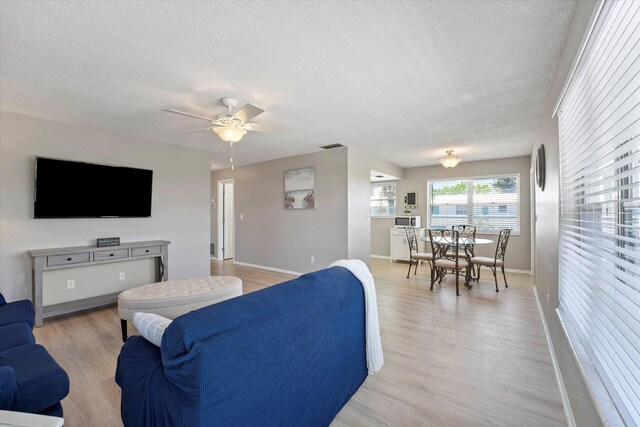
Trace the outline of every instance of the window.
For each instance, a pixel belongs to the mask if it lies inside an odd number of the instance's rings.
[[[373,216],[396,216],[396,182],[379,182],[371,184],[370,205],[370,214]]]
[[[478,226],[478,232],[487,233],[498,233],[501,228],[513,228],[512,234],[519,234],[520,230],[519,201],[519,174],[503,176],[432,181],[428,181],[428,202],[430,206],[428,222],[428,226],[432,228],[448,228],[454,225],[465,224],[471,224]]]
[[[592,31],[559,106],[560,163],[559,300],[558,314],[584,372],[590,372],[585,380],[602,409],[608,425],[640,425],[640,88],[640,2],[604,1]]]

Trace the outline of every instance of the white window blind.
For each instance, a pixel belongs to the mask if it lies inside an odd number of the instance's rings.
[[[371,184],[370,205],[370,214],[373,216],[396,216],[396,182],[379,182]]]
[[[606,419],[613,424],[640,425],[640,136],[640,1],[607,1],[603,5],[592,32],[560,105],[559,114],[561,185],[559,286],[560,306],[558,311],[579,361],[584,367],[583,371],[597,373],[586,380]]]
[[[514,234],[520,234],[519,175],[502,176],[431,181],[428,182],[428,227],[433,228],[449,228],[454,225],[467,224],[476,225],[478,232],[487,233],[497,233],[504,228],[511,228]]]

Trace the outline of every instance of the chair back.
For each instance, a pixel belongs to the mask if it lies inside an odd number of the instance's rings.
[[[428,231],[434,260],[445,257],[449,254],[458,252],[459,240],[459,232],[452,229],[429,229]]]
[[[476,229],[477,227],[473,225],[466,225],[462,224],[464,225],[456,225],[452,226],[452,230],[460,232],[459,233],[460,238],[471,238],[475,239],[476,235]]]
[[[512,229],[502,229],[499,234],[498,241],[496,247],[495,260],[502,260],[503,262],[506,254],[506,250],[508,242]]]
[[[417,236],[415,231],[415,227],[409,226],[408,227],[404,227],[405,229],[406,234],[407,238],[407,243],[409,247],[410,253],[410,258],[411,258],[413,254],[418,252],[418,247]]]

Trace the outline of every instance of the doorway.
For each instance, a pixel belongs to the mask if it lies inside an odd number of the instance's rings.
[[[235,224],[234,201],[234,180],[225,180],[223,181],[218,181],[218,200],[217,231],[217,243],[219,250],[219,259],[233,259],[235,256]]]

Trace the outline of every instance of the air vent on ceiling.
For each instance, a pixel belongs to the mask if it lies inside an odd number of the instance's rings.
[[[343,147],[343,145],[338,143],[334,144],[333,144],[322,146],[319,148],[326,149],[332,149],[336,148]]]

